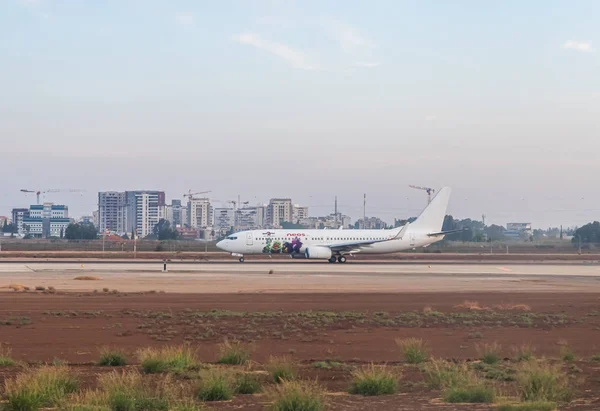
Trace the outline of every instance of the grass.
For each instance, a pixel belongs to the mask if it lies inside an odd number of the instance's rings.
[[[326,360],[328,361],[323,361],[313,362],[312,366],[317,369],[327,369],[340,368],[344,366],[344,364],[340,362]]]
[[[495,391],[493,387],[486,385],[485,381],[478,377],[476,373],[465,363],[456,364],[441,359],[428,362],[423,368],[424,376],[426,381],[431,388],[439,389],[443,389],[443,397],[446,402],[455,403],[459,402],[472,403],[490,403],[494,401],[495,397]]]
[[[182,372],[197,368],[198,364],[195,354],[189,346],[184,345],[182,346],[168,346],[157,349],[153,348],[148,348],[138,351],[138,358],[145,373]]]
[[[556,403],[543,401],[536,401],[534,402],[530,402],[515,404],[503,404],[498,406],[497,410],[500,411],[553,411],[557,409]]]
[[[297,368],[293,361],[288,357],[279,357],[271,356],[267,362],[266,367],[272,378],[274,382],[279,383],[286,381],[290,381],[295,379],[297,372]]]
[[[405,339],[396,339],[395,341],[397,345],[402,353],[406,361],[411,364],[419,364],[426,361],[429,356],[429,350],[425,343],[422,339],[412,338]]]
[[[575,360],[575,355],[571,348],[567,346],[562,346],[560,349],[560,354],[563,361],[565,361],[570,362]]]
[[[322,388],[316,382],[308,381],[284,381],[280,384],[268,392],[268,397],[272,402],[271,411],[324,411],[326,408],[325,398]]]
[[[169,411],[170,405],[179,394],[172,383],[168,379],[164,379],[154,386],[145,383],[143,377],[138,371],[131,370],[119,372],[115,371],[99,376],[98,380],[99,392],[92,396],[92,400],[87,399],[88,405],[105,406],[114,411],[135,411],[139,410],[152,411]]]
[[[490,403],[494,402],[495,396],[495,389],[480,382],[474,384],[470,385],[449,387],[444,394],[444,400],[449,403]]]
[[[11,367],[17,365],[17,363],[12,357],[12,351],[10,347],[3,348],[2,344],[0,344],[0,367]]]
[[[551,402],[560,401],[567,401],[572,397],[572,393],[567,375],[562,369],[560,365],[553,365],[541,362],[529,362],[521,365],[517,373],[517,378],[521,399],[524,401],[547,401]]]
[[[4,392],[7,402],[4,408],[8,411],[32,411],[40,408],[55,407],[65,400],[68,394],[74,393],[78,389],[79,385],[77,378],[70,374],[68,367],[60,367],[44,366],[34,370],[29,370],[18,375],[13,379],[6,379],[4,386]]]
[[[250,350],[239,342],[229,343],[231,342],[227,341],[220,345],[220,355],[218,363],[232,365],[243,365],[247,364],[250,358]]]
[[[600,354],[596,354],[590,357],[591,361],[596,362],[600,362]]]
[[[233,397],[234,391],[232,387],[232,382],[231,375],[225,371],[221,370],[211,370],[201,375],[201,380],[197,388],[197,398],[203,401],[225,401],[229,400]]]
[[[352,374],[353,378],[349,391],[352,394],[359,394],[365,396],[373,396],[394,394],[398,388],[398,377],[384,366],[378,366],[371,364],[353,372]]]
[[[478,345],[476,348],[483,362],[491,365],[496,364],[500,362],[502,358],[500,353],[501,349],[501,346],[495,342],[492,344],[488,344]]]
[[[513,359],[518,362],[529,361],[533,359],[535,352],[535,348],[528,344],[524,344],[517,347],[513,347],[512,352],[513,350]]]
[[[103,366],[112,366],[114,367],[119,366],[123,366],[127,365],[126,356],[122,351],[116,349],[112,349],[108,347],[103,347],[100,352],[100,357],[98,361],[98,365]]]
[[[257,375],[246,372],[236,374],[234,380],[233,384],[234,392],[237,394],[254,394],[260,392],[262,388],[260,380]]]

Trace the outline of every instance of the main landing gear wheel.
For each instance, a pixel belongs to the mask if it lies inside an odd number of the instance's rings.
[[[336,262],[336,258],[337,257],[333,256],[328,260],[330,264],[331,263],[335,263]]]
[[[338,262],[341,263],[345,263],[347,261],[346,257],[342,256],[338,257]]]
[[[244,257],[240,257],[239,260],[240,263],[243,263],[245,261]]]

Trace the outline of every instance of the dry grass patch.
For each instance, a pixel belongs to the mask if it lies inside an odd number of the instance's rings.
[[[563,370],[560,365],[553,365],[543,362],[530,361],[521,365],[517,371],[517,378],[521,399],[524,401],[548,401],[552,402],[559,401],[569,401],[572,397],[572,392],[567,374]]]
[[[232,399],[234,392],[234,382],[231,373],[222,369],[214,369],[201,373],[200,378],[201,378],[197,388],[197,399],[204,401],[226,401]]]
[[[495,342],[491,344],[484,344],[476,346],[476,350],[480,357],[483,362],[490,365],[496,364],[502,360],[501,353],[501,347],[502,346]]]
[[[513,357],[514,361],[521,362],[525,361],[529,361],[534,358],[535,352],[535,347],[529,344],[523,344],[517,347],[512,347]]]
[[[145,373],[179,372],[183,372],[188,370],[195,369],[199,366],[195,353],[188,345],[181,346],[168,346],[160,348],[149,348],[138,350],[138,358]]]
[[[103,366],[112,366],[114,367],[119,366],[123,366],[127,365],[126,355],[122,351],[108,347],[103,347],[100,351],[100,357],[98,361],[98,365]]]
[[[493,308],[500,311],[514,311],[529,312],[531,311],[531,307],[529,305],[525,304],[497,304],[499,305],[494,305]]]
[[[45,366],[40,368],[26,371],[18,375],[12,379],[7,379],[4,384],[4,394],[7,400],[5,407],[6,410],[15,411],[32,411],[44,408],[55,407],[63,403],[68,395],[75,392],[79,386],[78,379],[70,373],[68,367],[59,367]]]
[[[352,394],[359,394],[365,396],[389,395],[397,392],[398,386],[398,380],[400,375],[390,370],[385,366],[378,366],[371,364],[351,373],[353,378],[349,391]]]
[[[1,344],[0,345],[0,367],[9,367],[17,365],[17,363],[12,357],[12,350],[10,347],[6,347]]]
[[[317,382],[309,381],[284,381],[270,390],[266,393],[272,404],[270,408],[273,411],[324,411],[326,408],[326,404],[324,392]]]
[[[395,341],[406,361],[411,364],[418,364],[423,362],[427,360],[429,356],[429,349],[426,344],[422,339],[414,338],[408,338],[406,339],[396,339]]]
[[[74,280],[85,281],[98,281],[102,279],[100,277],[92,276],[77,276],[79,277],[75,277]]]
[[[488,310],[490,308],[483,306],[481,306],[478,302],[474,301],[464,301],[464,302],[458,305],[454,306],[454,308],[461,309],[466,309],[474,311]]]
[[[266,369],[270,374],[274,382],[279,383],[286,381],[290,381],[295,379],[297,374],[297,367],[292,359],[286,356],[281,357],[271,356],[268,361],[266,365]]]
[[[250,348],[238,341],[234,342],[225,341],[224,343],[219,346],[220,351],[220,355],[218,363],[232,365],[243,365],[247,364],[250,358]]]

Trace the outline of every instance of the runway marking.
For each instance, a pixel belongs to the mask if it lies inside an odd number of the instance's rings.
[[[506,267],[495,267],[499,270],[506,272],[512,272],[513,270]]]

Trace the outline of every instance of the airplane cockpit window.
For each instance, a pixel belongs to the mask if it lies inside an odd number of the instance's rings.
[[[235,240],[238,238],[234,236],[230,236],[228,237],[227,238],[227,239],[231,240]]]

